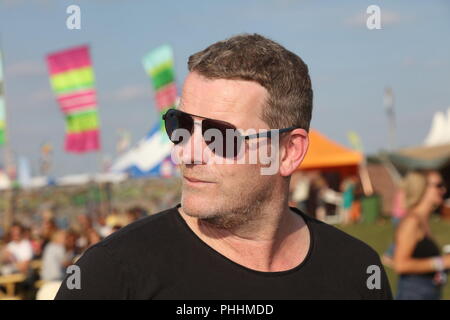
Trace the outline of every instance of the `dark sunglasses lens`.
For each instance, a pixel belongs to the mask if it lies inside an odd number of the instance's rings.
[[[235,158],[238,154],[241,145],[242,139],[234,126],[217,120],[206,119],[202,121],[202,133],[206,143],[212,150],[216,155],[225,158]],[[220,142],[214,143],[217,135],[220,135]]]
[[[178,110],[173,109],[168,111],[165,115],[165,128],[170,140],[176,144],[183,142],[183,134],[178,137],[175,131],[178,129],[184,129],[192,133],[193,123],[193,119],[188,115]]]

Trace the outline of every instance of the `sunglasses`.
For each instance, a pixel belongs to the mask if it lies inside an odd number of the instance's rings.
[[[442,182],[438,183],[430,183],[430,185],[438,189],[446,189],[446,184]]]
[[[265,137],[270,138],[273,131],[277,131],[279,134],[291,131],[300,127],[291,127],[280,129],[272,129],[265,132],[247,135],[241,135],[237,128],[230,123],[224,121],[213,119],[191,114],[175,109],[169,109],[162,117],[165,123],[165,128],[170,140],[175,144],[183,143],[183,138],[177,139],[176,134],[173,133],[179,129],[186,129],[192,136],[194,129],[194,117],[202,119],[201,124],[202,135],[207,146],[211,148],[212,152],[219,156],[226,158],[236,158],[240,151],[243,141],[256,138]],[[221,145],[213,147],[214,137],[210,139],[205,138],[205,134],[209,129],[217,130],[224,138]],[[228,139],[229,135],[225,134],[231,129],[233,133],[233,139]],[[233,152],[225,152],[228,148]],[[228,145],[232,142],[232,146]]]

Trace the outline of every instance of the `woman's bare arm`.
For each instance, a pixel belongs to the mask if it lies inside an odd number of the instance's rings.
[[[396,272],[401,274],[416,273],[427,273],[436,271],[434,258],[413,258],[412,255],[418,241],[422,237],[423,233],[420,229],[420,225],[417,219],[411,217],[409,218],[405,218],[402,222],[397,231],[396,240],[396,245],[394,257],[394,267]],[[444,268],[450,268],[450,256],[443,256]]]

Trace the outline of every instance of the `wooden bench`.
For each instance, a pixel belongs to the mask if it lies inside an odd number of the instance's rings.
[[[22,282],[26,279],[26,275],[21,273],[16,273],[18,274],[12,274],[8,275],[0,276],[0,286],[4,286],[6,292],[2,292],[0,289],[0,300],[17,300],[21,298],[17,296],[15,296],[15,290],[16,284]]]

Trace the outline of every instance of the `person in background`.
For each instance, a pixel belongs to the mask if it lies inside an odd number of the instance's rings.
[[[30,241],[32,246],[34,259],[38,259],[42,257],[42,253],[43,240],[40,233],[40,229],[38,225],[32,225],[30,231]]]
[[[122,228],[121,225],[115,225],[114,227],[113,225],[112,231],[113,233],[121,229]]]
[[[42,243],[41,247],[42,253],[45,248],[46,245],[51,241],[53,234],[53,233],[57,231],[57,227],[53,217],[49,217],[45,219],[42,221],[41,232]]]
[[[300,173],[296,175],[296,179],[292,184],[292,200],[295,204],[295,206],[304,212],[308,211],[307,210],[307,203],[310,186],[311,181],[309,177],[305,174]]]
[[[88,248],[94,245],[100,241],[102,240],[100,235],[99,235],[95,229],[92,228],[88,230],[87,234],[88,244]]]
[[[29,270],[30,263],[33,257],[33,250],[30,241],[24,238],[24,230],[21,224],[13,224],[10,230],[10,234],[11,240],[6,246],[4,254],[4,258],[6,263],[3,273],[15,273],[19,272],[27,274]]]
[[[66,260],[68,261],[72,261],[74,264],[77,259],[78,259],[82,252],[80,248],[76,246],[78,245],[77,244],[78,235],[74,230],[70,229],[66,231],[66,239],[65,244]]]
[[[126,215],[126,224],[132,223],[132,222],[136,221],[141,218],[145,215],[145,210],[142,208],[138,206],[134,206],[127,210]]]
[[[99,233],[102,238],[105,238],[113,232],[112,227],[106,224],[106,219],[104,215],[99,215],[97,219],[97,224],[96,222],[95,230]]]
[[[362,217],[362,200],[365,195],[364,191],[363,186],[359,178],[355,176],[355,181],[356,185],[354,191],[354,197],[352,205],[350,209],[350,219],[352,223],[356,223],[361,221]]]
[[[397,300],[436,300],[441,298],[441,290],[446,278],[445,270],[450,268],[450,255],[441,255],[439,247],[433,239],[429,223],[430,216],[442,203],[446,188],[439,172],[433,171],[426,172],[414,171],[407,174],[404,181],[405,200],[407,212],[396,231],[394,261],[394,269],[399,275]]]
[[[357,178],[352,176],[343,180],[341,187],[342,195],[341,220],[343,224],[349,224],[351,221],[351,210],[355,197],[356,180]]]
[[[318,191],[317,196],[317,205],[315,217],[322,221],[329,221],[329,216],[335,211],[332,209],[339,205],[340,205],[341,199],[341,194],[332,189],[327,181],[324,176],[318,175],[315,181],[315,184]]]
[[[405,201],[405,192],[402,183],[398,188],[396,192],[393,200],[392,217],[392,222],[395,228],[396,227],[398,226],[401,220],[406,214],[407,213]]]
[[[307,199],[306,204],[306,213],[322,221],[325,216],[325,210],[322,202],[320,199],[320,191],[326,186],[326,182],[322,176],[317,172],[313,172],[315,173],[311,173],[311,177],[309,190]]]
[[[81,214],[77,216],[77,220],[76,229],[79,235],[77,239],[77,243],[76,245],[83,251],[89,247],[89,231],[93,228],[92,225],[92,221],[90,217],[85,214]]]
[[[406,214],[405,193],[403,185],[403,182],[400,182],[395,193],[392,204],[392,215],[391,221],[395,231],[396,230],[401,220]],[[395,248],[395,242],[392,242],[382,257],[382,261],[386,266],[393,267],[393,259]]]
[[[123,219],[120,214],[118,209],[116,208],[112,208],[110,213],[106,218],[106,224],[112,228],[117,225],[121,225],[121,227],[123,223]]]
[[[79,225],[80,230],[88,230],[92,228],[92,219],[86,214],[81,214],[77,216],[77,221]]]
[[[71,264],[71,261],[67,259],[65,244],[66,242],[66,232],[63,230],[59,230],[54,233],[50,242],[46,247],[43,253],[42,264],[41,279],[45,281],[60,281],[64,278],[65,274],[64,270],[67,266]]]

